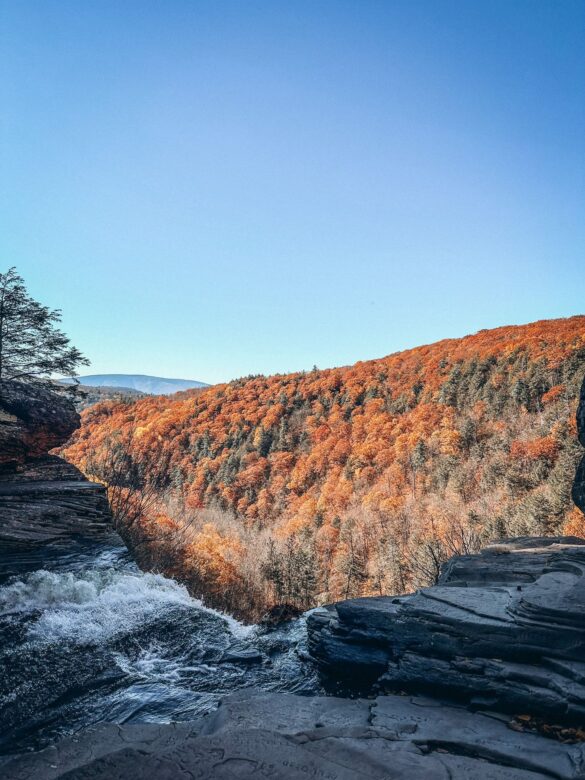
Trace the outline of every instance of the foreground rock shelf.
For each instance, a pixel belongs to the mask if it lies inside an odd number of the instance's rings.
[[[574,537],[513,539],[489,546],[478,555],[454,558],[445,566],[438,585],[405,597],[354,599],[314,611],[308,617],[309,649],[323,672],[330,677],[350,677],[363,684],[375,683],[385,690],[432,691],[466,701],[477,708],[488,708],[511,713],[530,713],[565,723],[581,726],[585,721],[585,541]]]
[[[216,712],[198,721],[166,725],[142,724],[119,726],[109,724],[96,727],[35,754],[28,754],[8,761],[0,770],[5,780],[123,780],[140,777],[144,780],[174,780],[180,778],[207,778],[220,780],[254,777],[298,779],[317,778],[339,780],[424,778],[428,780],[541,780],[545,778],[572,780],[585,777],[585,748],[581,745],[566,745],[535,735],[513,731],[497,715],[476,713],[417,697],[382,696],[372,700],[323,697],[306,698],[287,694],[264,694],[244,692],[227,697]]]

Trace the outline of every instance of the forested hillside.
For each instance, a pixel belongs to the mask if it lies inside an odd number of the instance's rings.
[[[90,476],[106,482],[122,529],[144,562],[180,578],[212,605],[253,618],[273,603],[290,603],[300,608],[349,596],[404,592],[435,579],[440,563],[454,553],[475,551],[486,540],[507,535],[585,533],[584,516],[571,505],[570,488],[579,454],[574,421],[578,390],[585,371],[585,316],[485,331],[461,339],[447,340],[348,367],[268,377],[254,376],[173,397],[150,397],[127,403],[104,402],[84,411],[82,427],[65,450],[65,456]]]

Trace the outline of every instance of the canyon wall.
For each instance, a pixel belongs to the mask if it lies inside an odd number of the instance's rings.
[[[20,382],[4,382],[0,387],[0,578],[19,573],[31,567],[47,547],[69,545],[77,541],[106,539],[112,533],[112,520],[104,486],[88,480],[75,466],[58,457],[49,454],[50,450],[64,443],[79,425],[79,416],[69,398],[40,385]]]

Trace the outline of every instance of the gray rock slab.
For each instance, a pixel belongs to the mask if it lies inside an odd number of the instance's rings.
[[[548,777],[569,780],[585,779],[585,758],[583,745],[566,745],[531,734],[513,731],[499,718],[423,698],[386,696],[370,700],[296,696],[291,694],[261,693],[248,690],[225,698],[216,712],[192,723],[161,725],[148,724],[106,725],[89,729],[35,754],[25,754],[0,765],[0,775],[6,780],[157,780],[205,778],[212,780],[259,777],[291,779],[324,778],[331,780],[411,780],[416,777],[431,780],[543,780]]]
[[[427,750],[443,749],[449,753],[464,756],[472,755],[494,764],[535,772],[540,772],[547,776],[562,778],[585,777],[585,745],[564,745],[537,735],[513,731],[501,719],[480,713],[471,713],[464,707],[442,706],[433,700],[403,697],[377,697],[372,712],[372,724],[375,728],[388,730],[399,738],[407,736],[415,744]]]
[[[289,694],[259,693],[255,691],[245,690],[233,694],[221,701],[219,708],[204,719],[201,726],[201,734],[210,734],[236,728],[265,728],[267,724],[278,733],[291,735],[322,730],[334,730],[338,732],[353,729],[368,730],[372,702],[362,699],[349,699],[319,696],[306,697]]]
[[[121,543],[119,537],[115,537],[111,513],[104,486],[87,480],[77,468],[57,457],[47,456],[28,461],[18,472],[0,474],[0,577],[16,575],[29,569],[28,560],[29,554],[49,545],[69,546],[74,539],[98,541],[108,539]]]
[[[79,734],[65,738],[41,751],[23,754],[13,758],[4,759],[4,764],[0,763],[0,777],[12,780],[52,780],[62,777],[66,773],[85,766],[106,755],[119,752],[131,746],[133,750],[148,752],[167,749],[180,741],[186,741],[198,734],[197,723],[159,724],[148,723],[119,725],[108,723],[86,729]]]
[[[400,598],[385,597],[348,600],[313,611],[307,617],[309,651],[325,677],[360,683],[361,689],[378,681],[386,690],[406,690],[462,698],[475,705],[488,705],[513,714],[527,713],[572,725],[585,724],[585,688],[581,665],[585,658],[585,540],[568,537],[503,539],[477,555],[455,558],[447,564],[437,585]]]

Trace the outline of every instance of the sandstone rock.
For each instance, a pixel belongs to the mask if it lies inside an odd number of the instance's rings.
[[[430,780],[541,780],[548,778],[571,780],[585,777],[585,749],[583,745],[564,745],[533,734],[513,732],[502,719],[416,697],[383,696],[370,701],[243,691],[226,698],[216,712],[196,722],[164,725],[144,724],[97,727],[61,741],[39,753],[8,759],[0,769],[5,780],[90,780],[112,780],[198,778],[224,780],[257,776],[290,780],[313,777],[335,780],[405,780],[418,777]]]
[[[375,682],[388,689],[430,692],[460,698],[476,706],[514,713],[531,713],[578,726],[585,722],[585,540],[564,537],[555,538],[505,540],[482,551],[479,555],[454,558],[444,569],[438,585],[401,598],[354,599],[315,611],[308,616],[309,650],[326,676],[358,679],[365,685]]]
[[[52,449],[63,444],[79,426],[80,419],[71,400],[62,394],[58,394],[39,384],[10,381],[0,382],[0,465],[11,466],[24,463],[25,459],[46,455]]]

